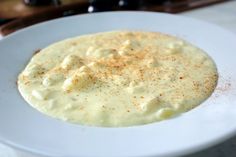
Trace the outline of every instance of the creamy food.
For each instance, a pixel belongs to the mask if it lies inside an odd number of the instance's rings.
[[[217,82],[217,70],[214,63],[210,57],[202,50],[181,39],[160,33],[148,32],[122,31],[109,32],[87,35],[61,41],[51,45],[34,55],[26,67],[18,78],[18,87],[20,92],[26,101],[32,106],[38,110],[48,115],[65,121],[88,125],[117,127],[122,126],[139,125],[166,119],[187,111],[197,106],[212,94]]]

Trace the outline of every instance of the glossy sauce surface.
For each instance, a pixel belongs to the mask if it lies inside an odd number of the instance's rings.
[[[29,104],[38,110],[50,116],[70,122],[88,125],[116,127],[124,126],[139,125],[166,119],[187,111],[197,106],[211,95],[216,85],[218,76],[216,67],[214,63],[208,55],[200,49],[178,38],[159,33],[149,32],[116,31],[87,35],[64,40],[49,46],[33,56],[31,60],[23,71],[19,76],[18,81],[19,90],[22,95]]]

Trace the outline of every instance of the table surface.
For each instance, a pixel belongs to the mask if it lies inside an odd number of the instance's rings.
[[[186,16],[206,21],[217,24],[224,28],[229,30],[236,34],[236,0],[232,0],[232,1],[222,3],[211,6],[181,13],[178,15]],[[236,155],[236,136],[218,145],[200,152],[198,152],[184,157],[235,157]],[[0,144],[0,157],[42,157],[35,155],[31,154],[17,150],[15,150],[2,144]],[[0,39],[2,38],[0,35]]]

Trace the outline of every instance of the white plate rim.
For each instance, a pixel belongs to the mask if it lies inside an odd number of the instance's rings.
[[[196,151],[211,146],[228,138],[234,135],[236,131],[236,128],[232,129],[226,134],[225,135],[211,141],[209,141],[199,146],[196,146],[192,148],[188,148],[188,149],[183,151],[183,150],[178,151],[169,153],[160,154],[158,155],[165,156],[172,156],[173,154],[177,155],[181,155]],[[230,31],[226,31],[217,26],[204,22],[199,21],[197,20],[193,20],[189,18],[182,17],[160,13],[156,13],[138,12],[109,12],[111,13],[107,12],[105,13],[101,13],[93,14],[96,15],[103,14],[103,15],[107,14],[111,14],[115,15],[120,14],[137,14],[141,15],[142,14],[146,14],[148,16],[152,14],[153,16],[154,14],[160,16],[160,15],[164,16],[175,17],[182,19],[187,19],[191,21],[195,21],[196,23],[200,23],[209,26],[210,28],[214,28],[223,32],[229,36]],[[44,23],[33,26],[10,35],[4,39],[3,40],[5,41],[11,38],[15,38],[13,37],[20,34],[23,34],[31,29],[35,29],[36,27],[40,27],[48,24],[48,22],[46,23]],[[28,148],[24,148],[11,142],[6,140],[1,137],[1,131],[0,133],[0,141],[1,141],[12,146],[33,152],[35,152],[35,150],[31,150]],[[78,15],[79,16],[68,17],[71,18],[75,18],[84,16],[88,16],[88,15]],[[152,126],[157,124],[148,124],[150,125],[140,126],[140,128],[142,128],[148,126]],[[49,22],[50,23],[57,22],[62,19],[56,19],[58,20],[53,20]],[[47,153],[37,152],[36,150],[36,153],[47,155]],[[149,154],[148,155],[154,156],[157,154]],[[234,37],[236,36],[232,35],[233,36],[232,39],[236,39]],[[105,128],[96,128],[102,130]],[[92,127],[85,127],[88,128],[94,128]],[[126,129],[132,129],[133,127],[129,128]],[[114,130],[110,128],[109,128],[109,130]],[[94,16],[93,15],[89,15],[90,16]],[[117,130],[121,129],[123,128],[120,128]],[[0,45],[2,42],[1,40]],[[160,122],[163,123],[165,122]]]

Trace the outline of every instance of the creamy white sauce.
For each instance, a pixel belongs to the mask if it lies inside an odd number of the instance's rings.
[[[138,125],[163,120],[187,111],[197,106],[211,95],[216,85],[217,79],[217,71],[213,61],[200,49],[180,39],[159,33],[144,32],[115,31],[82,36],[69,39],[53,44],[34,55],[29,63],[24,70],[19,76],[18,81],[19,90],[22,95],[29,104],[38,110],[50,116],[63,120],[75,123],[99,126],[112,126],[110,127]]]

